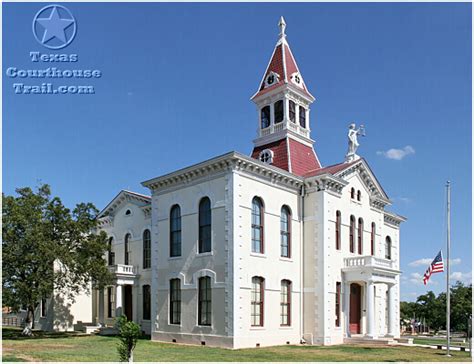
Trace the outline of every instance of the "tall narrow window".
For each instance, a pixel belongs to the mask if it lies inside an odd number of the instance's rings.
[[[336,327],[340,327],[340,317],[341,297],[341,282],[336,282],[336,289],[335,306],[335,310],[336,316],[335,325]]]
[[[355,240],[355,218],[352,214],[350,217],[350,227],[349,232],[350,230],[349,238],[350,252],[353,253],[354,253],[355,249],[354,238]]]
[[[114,300],[113,293],[113,288],[111,287],[107,287],[107,316],[108,318],[112,318],[113,316]]]
[[[371,225],[371,254],[373,257],[375,250],[375,245],[376,229],[376,225],[373,221]]]
[[[274,124],[282,122],[284,117],[284,109],[283,100],[278,100],[280,101],[275,102],[274,107],[274,113],[275,117],[274,118]]]
[[[263,254],[264,252],[263,217],[263,204],[261,200],[256,196],[252,201],[252,252],[259,253]]]
[[[364,219],[360,218],[358,220],[358,254],[361,255],[362,255],[363,247],[363,220]]]
[[[180,279],[171,279],[170,282],[170,324],[181,324],[181,292]]]
[[[124,241],[125,241],[124,246],[124,263],[125,265],[129,265],[130,263],[130,239],[131,235],[130,234],[126,234]]]
[[[280,312],[280,326],[291,326],[291,281],[287,280],[281,280],[281,289]]]
[[[339,250],[341,249],[341,213],[338,209],[336,212],[336,216],[335,237],[336,249]]]
[[[385,259],[391,259],[391,250],[392,244],[391,239],[388,235],[385,240]]]
[[[207,196],[201,199],[199,206],[199,253],[211,252],[211,205],[210,200]]]
[[[289,101],[289,117],[291,122],[296,123],[296,106],[294,101],[290,100]]]
[[[110,237],[108,243],[108,265],[110,266],[115,265],[115,254],[112,250],[113,242],[113,237]]]
[[[211,294],[211,278],[207,276],[199,278],[198,305],[198,321],[199,325],[210,326],[211,324],[212,303]]]
[[[181,214],[179,205],[175,205],[171,208],[170,217],[170,256],[173,257],[181,256]]]
[[[299,121],[300,125],[302,128],[306,128],[306,109],[304,107],[300,106],[299,109]]]
[[[281,210],[280,226],[281,246],[281,256],[289,258],[291,255],[291,214],[289,209],[287,206],[283,206]]]
[[[43,298],[41,301],[41,317],[46,317],[47,311],[47,302],[46,298]]]
[[[355,189],[353,188],[351,188],[351,199],[354,199],[355,197]]]
[[[361,192],[359,189],[357,192],[357,201],[361,201]]]
[[[264,322],[264,279],[260,277],[252,277],[251,304],[251,326],[263,326]]]
[[[264,129],[270,126],[270,106],[266,106],[261,109],[261,128]]]
[[[143,320],[150,320],[151,316],[151,297],[150,286],[145,284],[142,288],[143,310]]]
[[[146,269],[151,268],[151,235],[150,230],[146,229],[143,233],[143,268]]]

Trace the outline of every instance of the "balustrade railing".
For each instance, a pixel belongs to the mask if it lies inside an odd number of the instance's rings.
[[[109,269],[112,273],[126,275],[135,275],[136,273],[136,269],[133,265],[115,264],[117,265],[109,266]]]
[[[395,267],[393,261],[387,259],[379,258],[372,256],[362,256],[358,257],[344,258],[344,265],[346,268],[357,267],[373,267],[388,268],[392,269]]]

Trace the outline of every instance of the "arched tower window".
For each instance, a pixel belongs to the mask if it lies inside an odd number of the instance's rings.
[[[299,121],[300,125],[302,128],[306,128],[306,110],[303,106],[299,106]]]
[[[351,199],[354,199],[355,197],[355,189],[353,188],[351,188]]]
[[[289,258],[291,255],[291,214],[289,209],[287,206],[283,206],[281,210],[280,227],[281,249],[281,256]]]
[[[266,106],[261,109],[261,128],[264,129],[270,126],[270,106]]]
[[[284,118],[284,104],[283,100],[279,100],[274,103],[274,123],[276,124],[282,122]]]
[[[296,123],[296,105],[294,101],[290,100],[289,101],[289,118],[291,122]]]
[[[211,207],[210,199],[207,196],[201,199],[199,206],[199,253],[211,252]]]
[[[354,253],[355,249],[354,243],[355,235],[355,218],[352,214],[350,217],[350,231],[349,238],[350,252],[353,253]]]
[[[252,201],[252,252],[264,254],[264,225],[263,204],[262,200],[258,197],[254,197]]]
[[[388,235],[385,240],[385,259],[391,260],[391,254],[392,244],[391,239]]]
[[[361,192],[359,189],[357,192],[357,201],[361,201]]]
[[[175,205],[171,208],[170,215],[170,256],[173,257],[181,256],[181,214],[179,205]]]

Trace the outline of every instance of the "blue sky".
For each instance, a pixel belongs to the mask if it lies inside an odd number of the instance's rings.
[[[39,44],[32,34],[32,19],[45,4],[3,2],[3,190],[11,195],[16,187],[37,185],[41,181],[49,184],[69,207],[80,201],[91,201],[101,208],[122,188],[147,193],[139,182],[232,150],[250,154],[257,125],[255,106],[248,100],[256,90],[278,36],[277,21],[282,14],[286,19],[288,39],[306,83],[316,99],[311,112],[311,126],[316,150],[323,166],[341,162],[345,155],[347,126],[350,121],[366,124],[367,136],[361,140],[359,152],[368,162],[394,203],[390,209],[409,218],[401,230],[402,299],[411,300],[426,290],[420,279],[428,263],[419,259],[433,259],[445,242],[445,181],[452,180],[452,268],[455,278],[471,281],[471,4],[346,3],[282,4],[168,4],[162,3],[120,4],[66,3],[77,20],[77,34],[72,43],[59,51],[50,51]],[[94,80],[52,80],[54,84],[94,85],[95,95],[18,95],[13,92],[14,79],[4,76],[7,67],[25,69],[55,67],[63,69],[100,69],[104,76]],[[78,54],[79,60],[73,63],[33,63],[28,54],[32,52]],[[444,273],[433,276],[427,288],[439,292],[444,289]],[[24,79],[24,84],[36,84],[44,81]]]

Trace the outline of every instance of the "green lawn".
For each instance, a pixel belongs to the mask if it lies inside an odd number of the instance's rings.
[[[433,345],[446,345],[446,339],[444,338],[414,338],[414,344]],[[463,343],[459,341],[451,341],[451,346],[454,347],[468,347],[468,343],[467,342]]]
[[[233,350],[204,347],[152,342],[146,339],[142,339],[138,343],[135,353],[134,361],[285,361],[442,361],[447,361],[447,357],[439,350],[415,347],[397,346],[377,347],[366,345],[345,345],[325,347],[307,346],[286,346]],[[34,338],[20,338],[18,329],[3,328],[3,348],[2,357],[4,361],[117,361],[118,357],[116,352],[117,338],[111,337],[77,335],[60,333],[54,334],[37,333]],[[470,361],[468,353],[455,351],[449,361]]]

